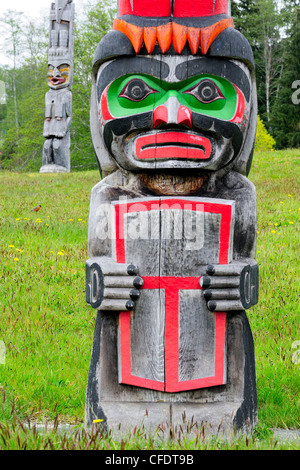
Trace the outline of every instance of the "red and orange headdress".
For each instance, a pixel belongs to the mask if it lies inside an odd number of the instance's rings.
[[[240,59],[253,66],[253,56],[252,51],[247,41],[234,27],[234,22],[230,15],[230,0],[118,0],[118,16],[113,25],[113,31],[103,38],[96,51],[93,64],[95,68],[105,61],[116,57],[140,54],[166,54],[166,53],[216,56]]]
[[[228,0],[211,0],[205,1],[185,0],[157,0],[146,2],[142,0],[119,0],[119,18],[114,21],[113,29],[120,31],[128,37],[134,48],[135,52],[139,53],[144,43],[148,54],[152,54],[157,42],[160,47],[162,53],[167,53],[172,43],[176,53],[181,54],[186,43],[188,43],[192,54],[196,55],[200,47],[201,52],[204,56],[212,43],[222,31],[230,27],[234,27],[233,19],[228,16]]]

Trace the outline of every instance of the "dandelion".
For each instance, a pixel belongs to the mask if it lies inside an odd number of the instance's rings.
[[[289,224],[294,224],[294,222],[292,221],[290,221]]]
[[[284,202],[282,201],[280,201],[280,204],[284,204]]]
[[[21,253],[23,252],[23,250],[16,248],[16,252],[17,251]]]
[[[276,226],[278,226],[278,223],[273,224]]]
[[[78,218],[78,221],[82,221],[83,219],[82,218]],[[299,208],[299,210],[300,210],[300,209]]]
[[[10,248],[15,248],[15,246],[13,245],[9,245]]]
[[[50,253],[54,253],[55,252],[51,250]]]
[[[20,219],[21,218],[16,218],[16,221],[19,221]]]
[[[68,219],[69,221],[73,221],[73,219]]]
[[[271,226],[274,224],[270,222],[269,221],[268,225]]]
[[[61,252],[57,252],[57,255],[64,256],[64,253],[60,251]]]
[[[292,197],[292,195],[288,194],[288,197]]]
[[[103,422],[103,419],[97,419],[93,420],[93,423],[98,423]]]
[[[257,231],[257,234],[261,233],[259,232],[261,231]]]
[[[14,258],[14,261],[18,262],[19,260],[19,258]]]

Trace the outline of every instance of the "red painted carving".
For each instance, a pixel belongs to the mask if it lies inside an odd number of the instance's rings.
[[[179,381],[179,291],[184,290],[200,290],[199,277],[149,276],[143,276],[144,281],[143,290],[152,289],[163,289],[165,296],[165,377],[164,381],[157,381],[133,375],[131,365],[131,312],[125,311],[120,313],[120,379],[121,383],[172,393],[214,386],[224,384],[225,370],[224,371],[225,353],[226,314],[222,312],[215,313],[215,352],[214,375],[191,380]],[[135,201],[115,204],[116,255],[117,263],[126,263],[125,242],[125,214],[134,212],[167,209],[175,205],[185,210],[188,201],[182,199],[163,198],[163,202],[159,199],[152,199],[139,204]],[[199,210],[220,215],[220,231],[219,264],[228,264],[231,219],[232,215],[232,205],[206,202],[199,204],[199,200],[189,200],[189,209],[194,211]]]
[[[142,160],[153,159],[169,159],[173,158],[184,159],[208,159],[211,154],[211,141],[207,138],[196,134],[192,134],[185,132],[174,132],[163,132],[156,134],[150,134],[139,137],[136,140],[136,157]]]
[[[174,17],[194,17],[209,16],[221,14],[228,14],[228,0],[174,0],[173,12],[171,7],[173,3],[169,0],[153,0],[150,2],[143,0],[119,0],[119,16],[124,15],[132,15],[146,17],[161,17],[174,15]]]

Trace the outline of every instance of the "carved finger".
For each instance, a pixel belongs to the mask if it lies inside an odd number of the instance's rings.
[[[99,263],[102,271],[105,276],[117,276],[128,275],[133,276],[138,274],[138,267],[132,264],[128,265],[129,264],[124,264],[116,263],[116,262],[109,258],[103,258],[102,260],[101,258],[101,263]]]
[[[210,300],[207,305],[208,305],[209,310],[213,312],[222,312],[235,311],[244,310],[244,308],[242,304],[239,300]]]
[[[230,288],[239,287],[240,283],[240,279],[239,277],[231,276],[221,277],[223,276],[212,277],[208,276],[204,276],[200,278],[200,285],[203,289],[212,288]]]
[[[132,300],[136,300],[139,298],[140,294],[139,290],[132,288],[116,288],[106,287],[104,290],[103,294],[103,298],[106,299],[123,299],[127,300],[131,299]]]
[[[204,297],[207,301],[212,300],[225,300],[223,299],[230,300],[239,300],[240,298],[240,290],[238,289],[208,289],[203,292]]]
[[[237,264],[233,265],[230,264],[226,265],[209,265],[207,268],[207,274],[211,276],[213,275],[222,276],[239,276],[244,268],[246,264]]]
[[[133,288],[140,289],[143,285],[144,282],[142,278],[138,276],[133,279],[131,276],[105,276],[104,279],[104,287],[123,288]]]
[[[106,311],[126,311],[126,310],[130,311],[134,309],[135,305],[135,304],[132,300],[120,299],[103,299],[100,308],[101,311],[105,310]]]

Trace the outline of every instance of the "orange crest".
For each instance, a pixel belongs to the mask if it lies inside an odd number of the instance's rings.
[[[192,54],[195,55],[200,47],[202,55],[206,55],[210,46],[222,31],[230,27],[234,28],[234,23],[232,18],[226,18],[208,27],[200,28],[190,27],[181,25],[174,22],[170,22],[156,27],[142,27],[130,24],[125,21],[120,19],[116,19],[113,25],[113,29],[122,32],[128,37],[132,44],[137,55],[144,43],[149,55],[153,52],[156,43],[158,43],[163,54],[167,52],[172,43],[177,54],[181,54],[184,47],[188,41]]]

